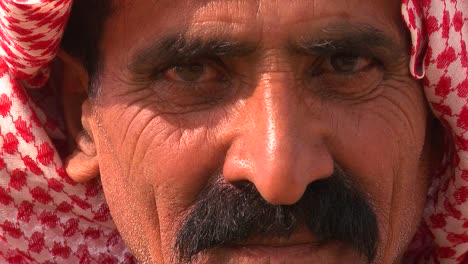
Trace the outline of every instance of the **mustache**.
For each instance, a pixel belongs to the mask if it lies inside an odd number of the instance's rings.
[[[288,238],[302,225],[307,226],[320,243],[328,241],[341,241],[351,246],[360,254],[366,256],[369,263],[374,259],[376,253],[379,234],[376,215],[370,205],[366,196],[349,178],[339,166],[335,165],[334,174],[329,177],[309,184],[304,194],[298,202],[292,205],[272,205],[265,201],[251,182],[245,182],[235,186],[224,181],[222,176],[218,177],[202,191],[188,215],[180,227],[174,245],[174,252],[179,263],[189,263],[195,260],[199,254],[207,250],[225,245],[238,244],[252,237]]]

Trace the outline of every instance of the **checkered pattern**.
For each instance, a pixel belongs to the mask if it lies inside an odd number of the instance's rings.
[[[16,78],[27,80],[32,86],[43,86],[47,80],[49,74],[47,65],[54,57],[66,24],[70,10],[71,5],[71,1],[67,0],[46,1],[42,0],[2,0],[0,3],[0,25],[1,29],[0,34],[0,55]]]
[[[454,149],[446,149],[441,171],[435,175],[429,194],[423,223],[408,254],[411,263],[439,263],[443,264],[468,263],[467,253],[468,249],[468,107],[468,57],[467,53],[468,31],[468,1],[464,0],[404,0],[402,9],[404,18],[411,33],[413,46],[410,69],[414,76],[422,79],[426,96],[434,113],[448,129],[451,133],[449,138],[454,144]]]
[[[1,0],[0,5],[0,145],[0,263],[136,263],[121,239],[111,219],[99,182],[95,181],[84,184],[76,184],[66,174],[60,157],[51,138],[58,142],[65,139],[64,132],[53,119],[44,112],[30,97],[23,86],[43,86],[48,76],[47,66],[54,57],[69,14],[71,1],[60,0],[52,1],[19,1]]]
[[[70,11],[71,0],[0,0],[0,263],[136,263],[132,256],[127,250],[113,224],[98,181],[76,185],[65,173],[61,159],[56,149],[65,138],[64,132],[48,113],[27,94],[24,87],[42,87],[48,79],[48,64],[54,57]],[[451,133],[446,146],[454,145],[455,149],[446,148],[440,172],[435,176],[429,192],[427,205],[421,227],[407,253],[406,263],[468,264],[468,188],[468,68],[467,44],[468,38],[468,0],[402,0],[402,13],[412,37],[412,44],[410,71],[416,77],[422,79],[427,98],[435,114],[446,126]],[[47,87],[43,87],[40,91],[47,94]]]

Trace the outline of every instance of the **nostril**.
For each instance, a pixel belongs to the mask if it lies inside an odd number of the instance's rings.
[[[249,185],[253,185],[253,188],[257,189],[256,188],[250,181],[246,180],[242,180],[238,181],[229,183],[236,189],[239,190],[243,190],[250,187],[249,186]]]

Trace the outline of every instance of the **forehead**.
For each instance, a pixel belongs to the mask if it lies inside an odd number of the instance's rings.
[[[131,1],[127,0],[118,2],[117,8],[127,14],[133,14],[135,19],[145,19],[147,15],[154,20],[180,22],[188,19],[191,22],[199,22],[222,19],[226,22],[246,23],[261,22],[268,24],[300,23],[313,17],[317,19],[329,16],[339,16],[351,18],[357,16],[366,15],[370,18],[374,18],[378,20],[382,17],[394,16],[396,11],[398,17],[401,0],[290,0],[286,1],[282,0],[171,0],[153,0],[149,1],[143,0],[139,0]]]
[[[128,52],[166,35],[182,34],[194,36],[204,36],[213,35],[250,41],[268,43],[272,45],[296,39],[326,30],[327,26],[332,24],[372,26],[398,39],[402,28],[400,9],[401,2],[396,0],[249,0],[126,0],[116,2],[115,11],[108,21],[106,33],[103,42],[105,53],[121,52],[124,50]]]

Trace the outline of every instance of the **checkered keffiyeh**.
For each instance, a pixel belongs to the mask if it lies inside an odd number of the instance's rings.
[[[71,6],[71,0],[0,0],[0,263],[136,263],[121,239],[111,219],[99,182],[95,181],[84,184],[76,184],[67,176],[57,149],[59,141],[66,138],[65,132],[54,119],[26,90],[45,86],[48,79],[48,65],[55,56],[64,30]],[[402,13],[412,37],[412,45],[410,69],[414,77],[422,79],[427,99],[434,113],[449,130],[455,147],[455,153],[447,151],[443,162],[447,165],[443,171],[435,176],[429,192],[423,222],[406,255],[407,263],[437,263],[446,264],[461,263],[468,264],[468,174],[468,56],[467,51],[468,31],[468,0],[402,0]],[[47,91],[42,87],[39,93]]]
[[[447,164],[446,169],[434,177],[429,192],[423,223],[408,253],[409,263],[439,263],[446,264],[459,263],[468,264],[468,125],[468,53],[467,49],[468,35],[468,0],[403,0],[402,11],[404,19],[411,33],[412,43],[410,70],[415,77],[421,78],[427,99],[435,115],[448,129],[455,148],[455,153],[446,152],[443,162]]]
[[[71,0],[0,0],[0,190],[0,263],[136,263],[121,239],[110,217],[109,210],[105,202],[101,187],[98,183],[76,184],[67,176],[60,158],[52,139],[64,139],[65,135],[52,117],[46,114],[41,108],[26,92],[25,87],[40,87],[46,83],[48,75],[48,65],[55,56],[70,10]]]

